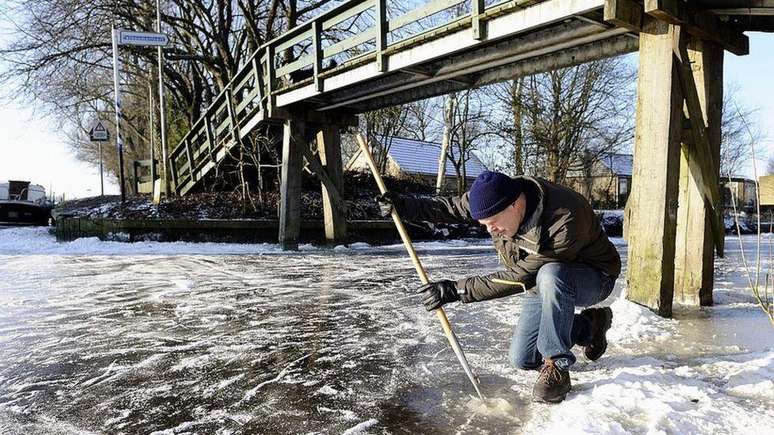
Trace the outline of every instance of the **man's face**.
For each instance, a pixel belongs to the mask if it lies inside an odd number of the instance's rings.
[[[487,218],[478,220],[479,223],[486,226],[488,232],[494,236],[500,236],[509,238],[514,236],[518,230],[523,219],[526,207],[526,202],[525,195],[522,193],[515,201],[499,213]]]

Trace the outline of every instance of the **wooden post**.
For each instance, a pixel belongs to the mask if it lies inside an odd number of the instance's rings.
[[[385,72],[387,69],[387,64],[385,60],[384,51],[387,46],[387,25],[386,4],[386,0],[376,0],[375,10],[376,20],[375,26],[376,36],[376,45],[375,49],[376,57],[376,64],[378,72]]]
[[[705,205],[705,197],[695,171],[691,171],[691,165],[697,166],[691,160],[696,158],[689,150],[696,150],[694,144],[685,143],[693,139],[689,137],[684,138],[681,157],[678,220],[677,229],[675,273],[675,296],[679,302],[707,306],[713,304],[712,294],[714,266],[714,244],[710,212]],[[711,158],[715,180],[719,179],[719,170],[723,89],[723,61],[724,51],[720,46],[712,42],[690,38],[688,45],[688,53],[703,114],[702,124],[707,126],[706,132],[711,151]],[[716,203],[716,207],[719,213],[722,205]]]
[[[255,98],[260,102],[262,98],[264,90],[263,85],[262,71],[260,66],[259,51],[252,57],[252,65],[254,77],[254,86],[256,89],[256,94]]]
[[[322,71],[323,52],[322,45],[322,25],[319,19],[312,22],[312,50],[314,55],[313,66],[313,73],[315,89],[318,93],[323,91],[321,75]]]
[[[276,97],[274,94],[274,90],[276,78],[275,67],[275,51],[273,46],[270,44],[266,47],[267,53],[267,94],[266,92],[267,99],[266,106],[267,117],[272,117],[276,106]]]
[[[195,176],[195,166],[194,159],[190,145],[190,137],[186,137],[184,141],[185,150],[188,163],[188,168],[190,181],[192,182],[196,181]]]
[[[485,33],[484,28],[481,21],[480,15],[484,13],[486,5],[484,0],[472,0],[472,9],[471,13],[472,17],[472,21],[473,37],[477,40],[481,40],[485,39]]]
[[[139,161],[135,160],[131,163],[133,163],[132,173],[133,183],[133,189],[135,193],[139,193]]]
[[[323,169],[340,194],[343,192],[343,173],[341,153],[341,141],[339,128],[335,126],[324,126],[317,134],[317,141],[318,153]],[[333,243],[344,241],[347,236],[345,208],[339,197],[337,202],[322,182],[321,183],[325,232],[326,240]]]
[[[241,145],[241,138],[239,128],[239,123],[237,119],[235,109],[236,105],[233,96],[232,90],[229,86],[226,90],[226,100],[227,110],[229,118],[232,135],[232,139],[236,145]]]
[[[170,156],[169,162],[169,166],[172,179],[172,183],[175,185],[173,189],[175,193],[179,195],[180,193],[179,176],[177,168],[178,163],[177,162],[177,156],[178,155],[174,154]]]
[[[302,147],[306,146],[305,126],[304,122],[293,119],[288,119],[284,123],[280,195],[279,242],[283,250],[296,250],[298,246],[298,241],[300,230],[300,210],[301,180],[303,164]]]
[[[204,119],[206,138],[208,142],[209,146],[209,150],[210,158],[213,163],[216,163],[216,156],[215,147],[216,145],[209,113],[205,112]]]
[[[640,52],[634,157],[632,188],[626,217],[628,221],[627,236],[629,242],[628,281],[628,299],[649,307],[662,316],[671,317],[674,277],[675,235],[677,216],[677,205],[683,99],[680,90],[677,61],[673,49],[680,37],[679,26],[671,25],[648,17],[643,24],[643,31],[640,35]]]

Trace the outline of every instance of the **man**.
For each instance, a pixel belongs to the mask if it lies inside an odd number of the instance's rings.
[[[524,370],[541,369],[532,395],[536,401],[562,402],[571,388],[569,369],[577,361],[571,349],[576,344],[584,347],[584,355],[591,361],[599,359],[607,348],[606,333],[611,326],[612,312],[609,308],[587,309],[575,315],[575,307],[586,307],[599,303],[610,295],[621,268],[620,256],[604,232],[590,204],[580,195],[572,190],[544,180],[528,177],[509,177],[501,173],[486,171],[477,178],[468,192],[459,197],[417,198],[389,193],[376,197],[383,215],[388,215],[393,207],[406,219],[454,222],[475,220],[486,227],[492,237],[500,260],[507,270],[488,275],[433,282],[419,288],[425,306],[430,312],[454,300],[468,303],[509,296],[527,290],[523,302],[523,308],[511,341],[510,358],[512,365]]]

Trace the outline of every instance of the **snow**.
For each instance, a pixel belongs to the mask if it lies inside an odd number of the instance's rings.
[[[419,281],[401,245],[375,246],[360,243],[328,249],[305,245],[299,253],[281,252],[276,245],[102,242],[91,238],[58,244],[45,228],[0,229],[0,433],[158,433],[571,433],[764,434],[774,417],[774,331],[748,292],[735,238],[726,239],[727,258],[716,260],[715,306],[706,308],[676,307],[674,319],[664,319],[626,299],[623,278],[606,304],[614,313],[607,354],[595,363],[580,357],[572,372],[573,390],[560,405],[532,403],[530,391],[538,373],[513,370],[507,361],[509,335],[521,309],[520,296],[477,304],[448,306],[447,314],[487,398],[485,404],[476,399],[434,316],[424,311],[413,292]],[[420,257],[432,278],[452,278],[495,271],[499,267],[488,240],[417,243]],[[742,240],[750,258],[755,239],[746,235]],[[625,260],[626,246],[622,239],[613,239]]]

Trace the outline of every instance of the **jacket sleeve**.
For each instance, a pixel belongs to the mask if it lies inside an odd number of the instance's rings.
[[[565,261],[569,262],[575,261],[584,244],[585,237],[579,234],[572,218],[569,218],[552,237],[548,239],[547,245],[537,253],[529,253],[518,261],[506,271],[498,272],[484,276],[476,276],[462,279],[457,281],[457,288],[463,292],[460,299],[464,302],[474,302],[503,297],[515,294],[535,287],[538,270],[544,265],[551,262]],[[499,283],[492,280],[502,280],[520,283],[524,286]]]
[[[474,302],[503,297],[523,292],[528,288],[521,281],[521,276],[514,272],[510,271],[499,271],[491,274],[480,276],[474,276],[458,280],[456,284],[461,301],[465,303]]]
[[[397,206],[397,210],[401,217],[413,221],[423,220],[446,223],[466,223],[472,221],[469,207],[468,192],[460,196],[442,197],[443,196],[429,197],[417,197],[405,195],[400,195],[400,202]]]

